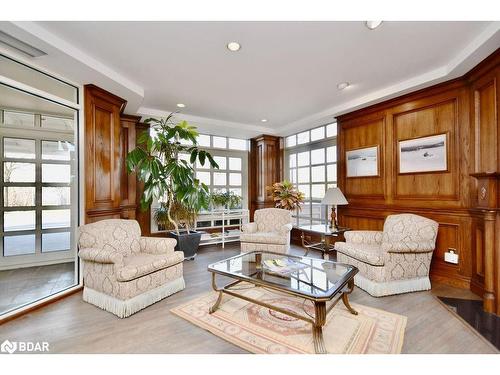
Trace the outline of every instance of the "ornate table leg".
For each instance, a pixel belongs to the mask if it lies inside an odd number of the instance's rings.
[[[354,279],[350,279],[352,280],[349,280],[348,285],[349,290],[345,292],[342,293],[342,300],[347,309],[353,314],[358,316],[358,312],[352,308],[352,307],[349,302],[348,297],[348,296],[352,291],[354,288]]]
[[[215,279],[216,275],[215,273],[212,273],[212,287],[214,291],[218,291],[219,293],[218,297],[216,301],[212,307],[210,307],[209,312],[211,314],[215,312],[218,308],[221,302],[223,294],[223,291],[218,289],[216,283]]]
[[[317,302],[314,304],[315,312],[315,322],[312,329],[314,346],[316,354],[327,354],[326,347],[324,342],[322,328],[326,322],[326,302]]]
[[[329,260],[329,256],[330,240],[330,236],[328,236],[322,235],[323,251],[323,259],[325,260]]]
[[[309,252],[309,248],[306,243],[305,238],[304,231],[302,231],[301,236],[302,246],[305,248],[305,252],[304,256],[307,256]]]

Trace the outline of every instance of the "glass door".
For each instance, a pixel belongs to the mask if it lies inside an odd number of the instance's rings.
[[[67,105],[56,102],[51,94],[46,98],[0,82],[0,202],[0,315],[62,291],[78,284],[78,268],[76,254],[76,229],[78,225],[78,177],[77,136],[78,110]]]

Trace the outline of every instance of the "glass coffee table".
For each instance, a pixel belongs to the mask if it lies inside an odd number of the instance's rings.
[[[357,315],[356,311],[349,305],[348,295],[352,292],[354,285],[354,275],[359,271],[356,267],[349,265],[321,259],[317,259],[263,251],[254,251],[229,258],[209,265],[208,270],[212,275],[212,288],[219,293],[216,303],[210,308],[210,313],[216,312],[224,294],[245,300],[295,318],[311,323],[314,346],[316,353],[321,354],[326,353],[322,330],[326,322],[326,316],[341,299],[347,309],[353,314]],[[304,309],[304,313],[284,309],[249,297],[238,292],[238,288],[233,288],[241,283],[249,283],[256,287],[260,287],[279,292],[312,302],[314,309],[314,315],[307,313]],[[216,283],[216,275],[222,275],[234,280],[222,287],[218,287]],[[275,268],[270,267],[268,263],[283,265],[287,267],[283,272],[277,272]]]

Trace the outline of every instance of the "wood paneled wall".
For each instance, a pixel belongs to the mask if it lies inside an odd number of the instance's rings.
[[[386,216],[393,213],[410,212],[437,220],[440,225],[436,249],[431,266],[431,278],[465,288],[472,286],[480,294],[484,287],[484,246],[484,215],[476,209],[477,203],[478,182],[470,175],[476,172],[500,172],[499,130],[497,113],[498,103],[498,81],[500,54],[498,50],[472,71],[463,77],[338,117],[339,131],[339,185],[349,201],[349,205],[339,208],[341,224],[357,229],[381,229]],[[447,133],[448,146],[448,170],[444,172],[400,174],[398,162],[398,141],[426,136]],[[346,178],[346,151],[375,145],[379,146],[379,175],[371,177]],[[450,248],[456,249],[459,255],[459,265],[444,262],[444,253]],[[493,283],[498,284],[498,275],[500,268],[500,253],[494,255],[490,265],[498,263],[490,273],[495,275]],[[498,197],[488,206],[489,212],[499,199]],[[486,240],[500,243],[497,235],[493,240]]]
[[[250,145],[249,182],[250,186],[249,191],[250,213],[250,218],[253,219],[253,214],[256,209],[274,207],[274,203],[269,193],[266,188],[274,183],[282,180],[283,172],[283,139],[279,137],[267,135],[262,135],[251,140]]]
[[[140,117],[121,114],[127,101],[93,85],[84,86],[85,126],[84,136],[85,150],[85,222],[89,223],[104,219],[115,218],[135,219],[136,215],[136,178],[134,174],[128,174],[126,170],[125,159],[128,152],[135,147],[136,139],[136,125],[140,119]]]

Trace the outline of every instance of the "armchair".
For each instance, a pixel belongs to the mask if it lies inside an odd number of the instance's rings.
[[[84,301],[95,305],[122,318],[126,317],[184,288],[183,267],[184,254],[179,251],[174,251],[176,240],[168,238],[141,237],[140,225],[134,220],[109,219],[81,226],[79,230],[79,256],[82,261],[84,286],[83,297]]]
[[[254,211],[254,222],[242,225],[242,232],[240,236],[241,248],[241,252],[248,252],[258,250],[264,250],[282,253],[287,253],[290,246],[290,234],[292,227],[292,215],[290,211],[277,208],[267,208]]]
[[[344,234],[346,242],[336,242],[337,261],[356,266],[360,271],[355,277],[355,285],[366,291],[374,297],[431,289],[429,275],[430,265],[435,245],[438,228],[438,223],[430,219],[412,214],[389,215],[385,221],[383,231],[349,231]]]

